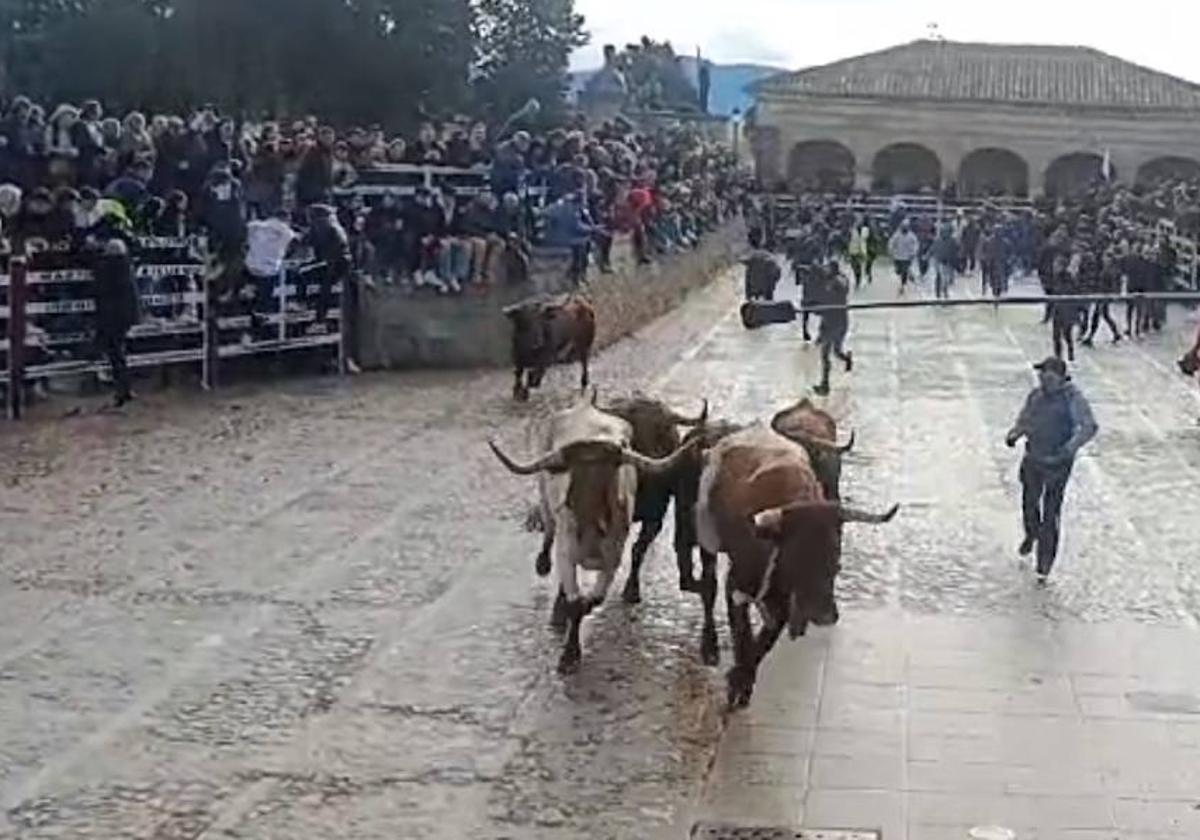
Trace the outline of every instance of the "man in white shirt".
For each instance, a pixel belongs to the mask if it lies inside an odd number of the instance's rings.
[[[248,249],[245,265],[255,290],[255,302],[252,308],[255,315],[279,311],[283,298],[275,299],[274,294],[283,270],[283,263],[290,246],[300,236],[286,220],[288,214],[281,210],[268,219],[250,221],[247,226]]]
[[[299,235],[286,220],[287,214],[282,211],[265,220],[256,220],[248,223],[248,250],[246,266],[252,275],[260,279],[267,279],[276,277],[282,272],[284,259],[290,246]]]

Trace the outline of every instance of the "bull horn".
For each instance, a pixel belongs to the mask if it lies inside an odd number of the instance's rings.
[[[493,441],[489,441],[488,445],[497,458],[509,471],[517,475],[528,476],[537,474],[561,463],[561,454],[558,450],[548,453],[529,465],[522,465],[515,462],[504,453]]]
[[[629,449],[623,450],[623,462],[635,466],[639,472],[653,476],[663,475],[671,472],[680,465],[688,454],[699,442],[699,438],[694,438],[681,446],[668,456],[660,459],[651,458]]]
[[[900,506],[896,503],[886,512],[881,514],[873,513],[846,506],[839,508],[843,522],[853,522],[878,525],[891,522],[897,514]]]
[[[848,441],[843,446],[839,447],[839,453],[844,454],[849,453],[854,447],[856,440],[856,431],[852,429]]]
[[[708,400],[704,398],[701,413],[696,417],[690,418],[673,411],[670,412],[671,416],[671,421],[675,424],[680,426],[693,427],[705,425],[708,419],[709,405]]]
[[[849,451],[855,442],[853,432],[848,444],[844,447],[822,438],[812,436],[800,431],[788,431],[779,433],[799,444],[827,453],[839,455]]]

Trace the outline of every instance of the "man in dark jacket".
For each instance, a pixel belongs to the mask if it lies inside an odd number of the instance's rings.
[[[1121,272],[1113,254],[1106,252],[1102,257],[1100,265],[1094,276],[1094,284],[1088,289],[1089,293],[1117,296],[1121,294]],[[1091,347],[1102,318],[1107,325],[1114,344],[1121,341],[1120,329],[1110,313],[1110,301],[1100,300],[1093,304],[1088,332],[1081,342],[1085,346]],[[1087,276],[1091,278],[1092,266],[1089,262]]]
[[[1022,500],[1024,539],[1019,549],[1020,556],[1029,556],[1037,548],[1037,571],[1039,582],[1044,583],[1055,563],[1060,533],[1060,515],[1066,488],[1078,450],[1096,435],[1098,428],[1089,404],[1080,391],[1071,383],[1066,364],[1058,357],[1051,357],[1034,366],[1039,374],[1039,385],[1029,395],[1019,416],[1006,437],[1006,445],[1012,448],[1023,437],[1026,441],[1025,455],[1019,473],[1023,489]]]
[[[322,127],[318,133],[317,143],[304,154],[296,178],[296,197],[299,204],[306,207],[312,204],[328,202],[332,198],[334,147],[336,136],[334,130],[329,127]]]
[[[782,272],[773,255],[763,250],[757,250],[742,261],[745,267],[744,292],[746,300],[774,300],[775,289],[781,278]]]
[[[320,204],[309,207],[310,228],[303,241],[313,248],[314,262],[310,269],[313,277],[320,285],[316,305],[316,325],[323,326],[334,299],[333,288],[336,283],[351,283],[350,270],[352,263],[348,234],[337,218],[335,209],[329,205]],[[346,319],[350,313],[343,313]]]
[[[848,310],[842,309],[822,310],[820,330],[817,341],[821,351],[822,377],[820,384],[814,387],[814,393],[821,396],[829,395],[830,388],[831,355],[835,355],[844,363],[846,372],[851,372],[853,365],[852,353],[844,350],[843,346],[849,327],[849,319]],[[818,304],[824,306],[843,306],[848,302],[849,285],[841,276],[836,263],[832,261],[823,267],[824,277]]]
[[[71,142],[78,151],[77,166],[77,180],[82,185],[100,187],[102,176],[99,162],[105,151],[104,137],[100,127],[100,122],[103,117],[103,109],[98,101],[90,100],[81,107],[80,119],[71,127]]]
[[[140,303],[127,247],[121,239],[110,239],[93,260],[93,290],[95,305],[95,341],[98,352],[105,356],[110,366],[115,389],[115,406],[121,407],[133,399],[126,360],[126,341],[129,330],[140,320]]]
[[[241,181],[233,176],[228,164],[216,166],[206,183],[201,195],[199,208],[200,218],[211,239],[215,251],[223,262],[240,264],[244,257],[247,233],[244,190]]]

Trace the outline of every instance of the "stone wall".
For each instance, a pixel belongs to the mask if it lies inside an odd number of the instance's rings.
[[[858,187],[870,188],[874,158],[886,146],[899,142],[920,144],[932,150],[940,159],[943,180],[958,179],[961,162],[974,150],[1001,147],[1017,154],[1028,164],[1032,192],[1041,192],[1046,170],[1057,157],[1076,152],[1101,154],[1108,149],[1119,180],[1132,182],[1140,166],[1163,156],[1181,156],[1200,160],[1200,116],[1192,113],[980,103],[880,100],[834,97],[763,95],[758,99],[755,130],[762,135],[755,145],[759,172],[764,178],[787,176],[789,151],[799,142],[819,140],[839,142],[855,156]]]
[[[535,256],[529,283],[492,289],[487,294],[439,297],[413,296],[391,286],[367,291],[360,302],[358,359],[364,368],[462,368],[507,366],[511,360],[511,327],[502,313],[503,308],[536,295],[569,290],[566,255],[552,253]],[[579,290],[593,302],[598,320],[598,345],[604,347],[674,308],[690,291],[704,286],[742,255],[746,247],[744,226],[739,218],[710,234],[698,249],[660,258],[650,265],[637,266],[629,240],[620,238],[614,243],[612,257],[613,273],[605,275],[591,269],[588,282]]]

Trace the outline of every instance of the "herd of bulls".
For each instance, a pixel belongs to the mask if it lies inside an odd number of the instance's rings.
[[[492,451],[513,474],[538,477],[539,505],[531,522],[545,537],[535,567],[542,577],[554,570],[560,586],[551,621],[566,634],[558,670],[566,674],[578,668],[581,655],[579,636],[581,620],[605,599],[620,565],[632,524],[640,523],[624,598],[629,604],[640,601],[640,570],[648,549],[661,530],[673,499],[680,591],[699,594],[704,613],[700,655],[706,664],[717,665],[719,656],[714,610],[717,593],[717,556],[724,553],[729,560],[725,596],[735,662],[727,676],[729,705],[744,706],[751,700],[758,667],[787,626],[791,639],[803,635],[809,624],[830,625],[839,620],[833,585],[840,568],[842,525],[851,522],[882,524],[893,520],[898,508],[875,514],[842,504],[839,490],[842,458],[855,440],[839,446],[835,420],[806,399],[776,414],[770,421],[741,425],[709,418],[707,402],[698,417],[683,416],[656,399],[638,395],[601,406],[594,391],[591,396],[547,419],[540,440],[542,454],[529,464],[517,463],[492,442]],[[578,577],[581,569],[596,573],[596,584],[584,594]],[[749,610],[754,604],[761,618],[761,630],[753,633]],[[695,575],[694,552],[699,547],[700,575]]]

